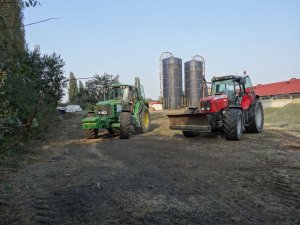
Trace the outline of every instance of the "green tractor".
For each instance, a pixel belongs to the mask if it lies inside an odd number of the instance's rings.
[[[119,134],[120,139],[128,139],[132,130],[131,127],[133,125],[137,133],[144,133],[149,131],[150,123],[149,105],[146,102],[143,87],[140,83],[139,78],[135,78],[135,85],[118,84],[112,85],[103,89],[104,101],[98,102],[94,108],[94,111],[88,113],[88,116],[82,120],[82,128],[85,130],[87,139],[92,139],[97,137],[99,129],[106,129],[111,135]]]

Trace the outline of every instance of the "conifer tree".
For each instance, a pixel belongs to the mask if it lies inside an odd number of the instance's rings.
[[[69,84],[68,92],[69,98],[69,103],[73,104],[77,103],[77,97],[78,93],[77,80],[73,73],[71,72],[70,71]]]
[[[78,92],[80,93],[78,93],[81,97],[84,91],[83,83],[79,80],[79,85]]]

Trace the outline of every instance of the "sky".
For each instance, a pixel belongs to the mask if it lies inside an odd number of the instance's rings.
[[[53,20],[25,27],[26,40],[30,50],[34,49],[35,44],[40,45],[41,54],[50,54],[55,52],[61,55],[66,64],[64,68],[66,78],[72,71],[77,78],[86,78],[105,72],[119,76],[122,83],[134,84],[134,77],[139,76],[146,92],[146,97],[156,99],[160,96],[159,60],[160,54],[166,51],[171,52],[185,62],[191,60],[192,56],[197,55],[204,57],[206,64],[206,79],[210,80],[213,76],[231,75],[243,75],[243,71],[247,71],[254,85],[263,84],[287,80],[293,77],[300,78],[300,0],[294,0],[184,0],[84,0],[40,0],[41,5],[34,8],[25,8],[24,13],[24,25],[53,17],[62,19]]]

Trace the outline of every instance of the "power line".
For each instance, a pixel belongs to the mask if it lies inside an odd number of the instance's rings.
[[[13,27],[5,29],[4,30],[18,29],[19,28],[27,26],[35,25],[36,24],[45,22],[51,20],[61,19],[63,18],[58,18],[52,17],[54,18],[50,18],[43,20],[39,20],[41,21],[34,22],[27,24],[17,27]]]
[[[23,24],[24,28],[26,26],[28,26],[40,23],[45,22],[50,20],[61,19],[63,18],[49,18],[44,20],[43,20],[31,23],[24,25]]]

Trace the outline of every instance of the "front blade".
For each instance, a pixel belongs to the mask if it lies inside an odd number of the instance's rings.
[[[169,119],[170,123],[169,129],[173,130],[191,131],[200,132],[210,132],[211,130],[209,120],[206,114],[198,113],[196,114],[183,114],[171,115],[167,115]]]

